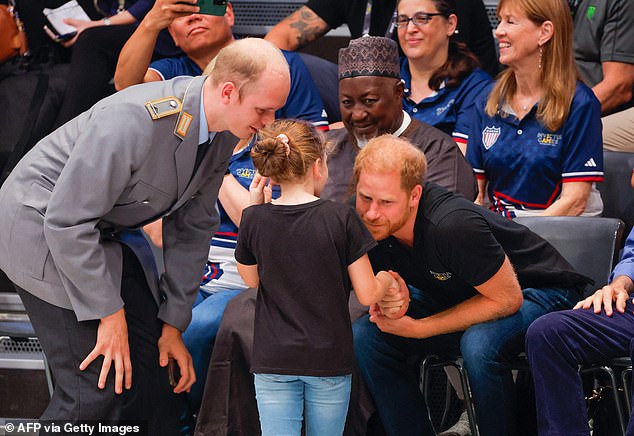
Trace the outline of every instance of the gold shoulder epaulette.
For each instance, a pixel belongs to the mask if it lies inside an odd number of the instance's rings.
[[[173,96],[169,96],[147,102],[145,106],[150,114],[150,115],[153,120],[157,120],[170,115],[178,113],[181,111],[182,105],[181,101],[177,98]]]

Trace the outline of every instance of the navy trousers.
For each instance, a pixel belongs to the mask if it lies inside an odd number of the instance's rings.
[[[614,310],[613,316],[609,317],[603,312],[596,314],[591,310],[568,310],[546,314],[538,319],[529,327],[526,338],[526,347],[535,387],[539,436],[589,436],[588,420],[581,377],[578,372],[578,365],[606,362],[613,358],[628,355],[634,359],[634,305],[628,300],[625,313],[621,314]],[[626,435],[634,436],[634,420],[630,418]]]

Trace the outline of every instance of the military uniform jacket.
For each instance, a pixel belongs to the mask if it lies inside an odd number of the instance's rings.
[[[163,216],[163,243],[165,271],[161,278],[146,269],[146,275],[159,309],[159,319],[182,330],[188,325],[210,240],[218,225],[218,215],[215,206],[217,194],[233,148],[238,139],[227,132],[216,134],[198,169],[192,178],[199,139],[199,120],[204,77],[180,77],[169,81],[134,86],[105,99],[43,139],[20,161],[0,190],[0,266],[14,283],[41,299],[60,307],[73,310],[79,321],[101,318],[123,307],[120,291],[123,252],[115,236],[118,230],[138,227]]]

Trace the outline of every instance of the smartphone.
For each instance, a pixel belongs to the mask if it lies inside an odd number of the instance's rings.
[[[74,31],[66,34],[57,36],[58,37],[54,40],[57,42],[65,42],[70,40],[76,36],[78,32]]]
[[[74,31],[66,34],[61,35],[56,32],[46,25],[44,25],[43,28],[45,32],[50,38],[56,42],[60,43],[68,41],[75,37],[78,31]]]
[[[220,16],[224,16],[226,11],[228,0],[198,0],[197,4],[200,8],[199,13],[203,14]]]
[[[173,359],[170,358],[168,362],[168,371],[169,383],[171,387],[175,387],[177,385],[180,378],[180,371],[177,362]]]

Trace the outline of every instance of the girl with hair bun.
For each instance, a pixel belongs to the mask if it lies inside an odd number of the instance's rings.
[[[350,206],[320,199],[319,195],[327,179],[326,152],[323,139],[311,125],[300,121],[278,120],[260,132],[260,137],[252,151],[252,159],[258,171],[251,185],[252,205],[244,210],[235,253],[239,271],[248,286],[258,287],[255,320],[251,371],[255,376],[255,389],[263,436],[274,435],[300,435],[304,417],[307,436],[343,434],[350,394],[352,369],[354,360],[348,300],[351,284],[361,304],[368,305],[377,303],[388,294],[396,293],[398,285],[393,276],[383,270],[374,276],[367,253],[376,243],[355,212]],[[268,203],[269,182],[280,186],[282,196]]]

